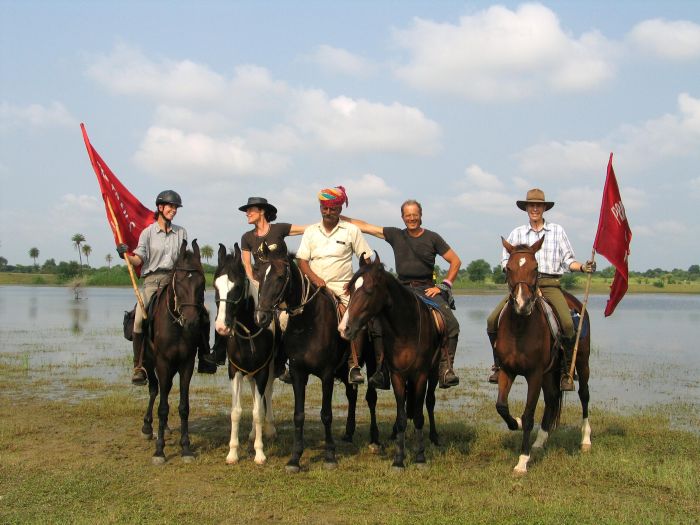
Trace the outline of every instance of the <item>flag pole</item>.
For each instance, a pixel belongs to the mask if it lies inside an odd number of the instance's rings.
[[[592,277],[592,273],[588,273],[584,297],[580,314],[580,318],[578,324],[575,341],[569,373],[568,375],[573,379],[580,337],[584,322],[590,287]],[[593,262],[596,254],[595,249],[592,249],[591,262]]]
[[[138,289],[135,273],[133,267],[126,254],[125,255],[124,259],[128,269],[132,284],[137,300],[142,310],[144,319],[147,319],[147,314],[143,299]],[[106,202],[111,215],[112,221],[119,243],[123,243],[123,240],[116,217],[110,202],[106,198]]]
[[[148,318],[143,299],[138,289],[135,273],[132,265],[125,255],[124,259],[129,272],[131,281],[137,300],[142,310],[144,319]],[[121,244],[123,243],[123,238],[114,212],[109,199],[105,198],[104,200],[110,213],[113,230],[116,233],[118,242]],[[80,124],[90,160],[99,182],[99,174],[85,127],[83,123]]]

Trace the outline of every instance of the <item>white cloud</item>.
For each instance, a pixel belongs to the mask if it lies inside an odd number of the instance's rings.
[[[641,22],[632,29],[627,36],[630,43],[641,51],[660,58],[677,61],[691,60],[700,58],[700,25],[689,21],[669,21],[662,19],[653,19]]]
[[[289,159],[272,152],[259,152],[249,147],[245,140],[239,137],[215,138],[199,133],[186,133],[181,130],[170,128],[150,127],[135,157],[136,163],[146,171],[168,179],[213,176],[224,177],[228,176],[267,175],[279,172],[287,166]]]
[[[348,197],[368,198],[372,200],[378,198],[396,194],[396,190],[388,185],[383,178],[373,174],[368,173],[356,178],[350,178],[345,186],[348,193]]]
[[[470,211],[472,213],[476,212],[491,215],[511,215],[514,202],[512,198],[503,192],[484,190],[477,190],[475,191],[464,192],[454,197],[454,202]]]
[[[405,152],[426,155],[434,153],[439,149],[440,128],[437,123],[425,117],[421,111],[415,108],[396,103],[388,105],[342,96],[330,99],[321,90],[310,90],[299,93],[297,105],[293,113],[292,120],[295,125],[321,146],[330,150],[342,152],[375,151]]]
[[[519,161],[520,169],[525,173],[532,176],[537,180],[554,180],[579,177],[583,174],[599,173],[601,169],[601,162],[605,162],[609,155],[599,142],[583,141],[551,141],[546,143],[536,144],[527,148],[517,155]]]
[[[466,183],[470,186],[475,186],[478,188],[484,189],[499,190],[503,188],[504,186],[497,176],[485,171],[478,165],[472,164],[465,169],[466,179]]]
[[[313,62],[317,64],[322,68],[329,71],[355,77],[363,77],[372,73],[375,68],[370,62],[363,58],[344,49],[334,47],[327,45],[320,45],[309,58]]]
[[[69,193],[62,196],[56,207],[57,211],[62,213],[67,212],[78,214],[86,212],[94,212],[100,209],[103,205],[102,201],[93,196],[87,195],[77,195]]]
[[[78,120],[71,115],[64,105],[58,102],[54,102],[47,106],[39,104],[31,104],[23,107],[10,104],[3,101],[0,105],[0,130],[14,128],[21,128],[26,126],[39,128],[60,127],[68,127],[77,126]]]
[[[599,86],[614,74],[613,58],[617,53],[615,45],[596,32],[584,33],[577,40],[562,29],[555,12],[540,4],[524,4],[513,11],[501,6],[494,6],[474,14],[461,17],[457,24],[442,23],[416,18],[410,28],[393,32],[396,42],[411,53],[410,62],[396,69],[397,76],[417,88],[429,91],[452,94],[478,100],[518,99],[529,96],[544,87],[560,90],[588,90]]]

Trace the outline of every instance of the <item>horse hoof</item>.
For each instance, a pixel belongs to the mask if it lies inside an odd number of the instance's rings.
[[[227,457],[225,461],[227,465],[234,465],[238,463],[239,462],[239,458],[231,458]]]
[[[296,474],[300,472],[300,467],[297,465],[286,465],[285,467],[285,471],[288,473]]]
[[[392,465],[391,470],[394,472],[404,472],[405,468],[403,465]]]
[[[422,470],[427,469],[428,465],[426,462],[417,462],[419,463],[415,463],[415,465],[417,469]]]
[[[171,427],[167,426],[166,427],[164,430],[164,435],[166,436],[170,436],[172,433]]]
[[[527,474],[527,470],[526,469],[522,469],[514,468],[513,471],[513,476],[516,477],[522,477],[526,475]]]
[[[581,452],[584,453],[589,453],[591,450],[592,446],[589,442],[588,444],[582,444],[581,447]]]
[[[325,462],[324,463],[324,469],[327,470],[335,470],[338,466],[337,462],[333,461],[334,462],[327,461]]]
[[[266,458],[261,458],[263,459],[255,459],[254,462],[256,465],[263,466],[266,464]]]
[[[346,434],[342,436],[341,439],[343,442],[352,443],[353,439],[353,436],[348,434]]]
[[[190,454],[186,455],[183,455],[182,458],[183,463],[193,463],[195,460],[196,459],[194,455]]]
[[[165,464],[165,460],[166,461],[164,456],[153,456],[152,459],[152,464],[155,465],[161,465]]]
[[[141,435],[142,439],[146,440],[150,440],[154,438],[155,438],[155,436],[152,431],[151,433],[142,432]]]
[[[381,447],[379,444],[373,443],[368,444],[368,449],[371,454],[379,454],[381,451]]]

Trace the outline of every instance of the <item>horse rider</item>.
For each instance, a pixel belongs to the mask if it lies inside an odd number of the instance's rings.
[[[300,269],[316,287],[327,287],[344,306],[346,310],[339,326],[340,333],[344,336],[344,328],[347,323],[347,307],[349,302],[349,291],[345,288],[353,276],[352,257],[354,253],[358,258],[364,255],[367,262],[372,252],[359,227],[340,219],[343,204],[348,205],[348,199],[343,185],[321,190],[318,194],[322,221],[308,226],[304,232],[296,255]],[[357,355],[352,345],[348,361],[349,373],[349,383],[360,384],[364,382]]]
[[[535,187],[527,192],[525,200],[516,201],[517,207],[527,212],[529,220],[527,224],[515,228],[508,237],[507,241],[512,245],[532,245],[543,237],[546,238],[541,248],[535,255],[538,265],[538,285],[542,294],[552,306],[560,323],[563,336],[562,344],[564,351],[560,387],[562,391],[574,391],[574,383],[568,372],[575,342],[575,334],[572,317],[560,286],[560,277],[566,271],[588,273],[594,273],[596,269],[596,261],[588,261],[584,264],[576,261],[572,247],[563,227],[545,220],[543,214],[554,206],[554,202],[546,201],[544,191]],[[494,363],[489,382],[498,384],[498,374],[500,367],[494,349],[496,339],[498,318],[509,297],[508,294],[498,305],[487,319],[487,332],[494,356]],[[504,271],[509,257],[507,250],[503,248],[501,264]]]
[[[384,240],[392,246],[399,281],[410,288],[414,293],[428,298],[436,303],[445,320],[447,339],[446,345],[441,349],[441,357],[439,365],[439,387],[448,388],[459,384],[459,379],[453,369],[459,333],[459,324],[452,311],[454,304],[451,288],[461,265],[461,260],[456,253],[438,233],[422,227],[422,206],[418,201],[411,199],[405,201],[401,206],[401,216],[406,228],[384,227],[373,225],[361,220],[342,217],[346,220],[358,226],[362,232]],[[436,285],[434,275],[435,255],[440,255],[449,265],[447,276],[440,285]],[[387,379],[382,366],[378,366],[377,371],[369,381],[377,388],[388,388]],[[383,355],[377,355],[378,365],[383,359]]]
[[[140,291],[145,307],[157,291],[168,284],[171,271],[179,255],[183,240],[187,240],[187,233],[184,228],[171,223],[183,201],[179,194],[172,190],[164,190],[157,195],[154,216],[155,221],[141,232],[137,246],[132,254],[127,253],[129,247],[125,244],[117,245],[117,252],[121,258],[126,259],[135,267],[141,266],[141,275],[143,282]],[[133,332],[133,359],[134,367],[131,383],[137,385],[147,384],[147,375],[143,365],[143,336],[142,327],[144,316],[141,304],[137,302]],[[216,366],[213,357],[209,356],[209,325],[208,318],[202,329],[202,350],[197,371],[207,373],[216,373]]]
[[[264,198],[260,197],[249,197],[247,203],[237,208],[245,213],[248,224],[253,224],[253,229],[242,234],[241,241],[242,259],[245,270],[254,292],[257,294],[261,282],[269,265],[269,261],[264,254],[263,246],[267,247],[270,252],[286,256],[288,251],[285,241],[285,237],[302,235],[307,225],[295,225],[288,223],[279,223],[271,224],[277,219],[277,209]],[[284,366],[284,352],[278,352],[279,357],[275,361],[275,375],[285,382],[291,383],[291,378]],[[286,312],[280,314],[282,326],[286,325]]]

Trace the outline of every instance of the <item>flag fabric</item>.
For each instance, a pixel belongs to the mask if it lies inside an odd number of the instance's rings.
[[[628,288],[628,262],[629,248],[632,235],[621,198],[612,163],[613,157],[611,152],[608,166],[600,213],[598,228],[594,244],[594,250],[604,256],[616,269],[610,291],[610,296],[604,312],[606,317],[612,314],[618,304],[625,294]]]
[[[81,123],[81,129],[90,160],[98,180],[109,224],[113,232],[116,244],[125,243],[131,252],[136,248],[141,231],[154,221],[153,212],[144,206],[118,179],[90,143],[84,124]]]

